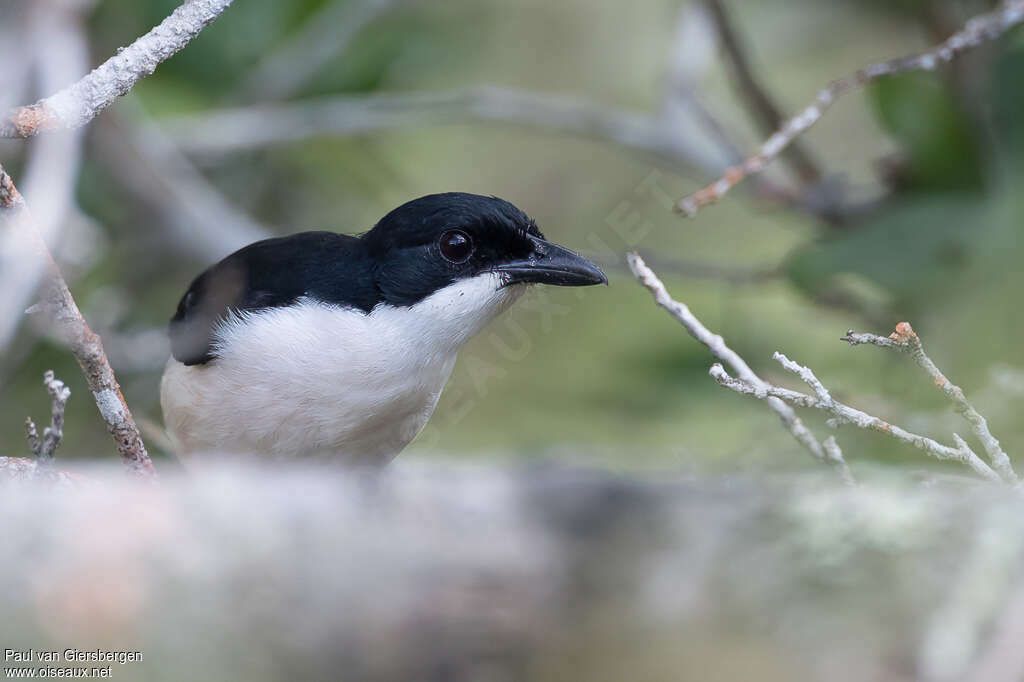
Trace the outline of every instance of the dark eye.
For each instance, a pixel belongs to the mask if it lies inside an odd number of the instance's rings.
[[[459,264],[466,262],[473,253],[473,245],[470,236],[461,230],[448,230],[442,234],[439,243],[441,253],[444,258],[452,263]]]

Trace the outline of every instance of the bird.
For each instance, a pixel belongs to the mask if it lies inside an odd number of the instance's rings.
[[[171,353],[161,380],[160,397],[166,430],[176,454],[186,463],[204,454],[255,456],[273,460],[323,458],[344,463],[374,465],[387,464],[411,442],[430,419],[463,345],[534,285],[585,286],[609,283],[601,268],[581,255],[546,239],[533,219],[511,203],[496,197],[449,191],[420,197],[395,208],[361,236],[325,231],[313,231],[262,240],[239,249],[197,276],[181,299],[169,325]]]

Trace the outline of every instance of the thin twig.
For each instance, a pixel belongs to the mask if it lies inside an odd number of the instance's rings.
[[[843,95],[871,81],[903,72],[920,70],[931,71],[949,62],[968,50],[995,39],[1024,21],[1024,0],[1007,0],[995,11],[977,16],[968,21],[964,28],[939,45],[919,54],[874,64],[833,82],[818,93],[814,101],[782,126],[765,141],[758,152],[741,163],[728,169],[719,179],[677,203],[676,211],[694,217],[701,208],[718,200],[748,176],[758,173],[785,150],[803,133],[820,120],[827,110]]]
[[[26,432],[26,439],[28,443],[30,451],[38,458],[38,456],[41,451],[41,443],[36,425],[30,416],[26,418],[25,424]]]
[[[954,433],[955,448],[941,444],[930,438],[912,433],[872,415],[839,402],[830,396],[810,369],[793,362],[777,352],[774,357],[787,369],[796,373],[816,391],[815,396],[761,382],[757,383],[730,376],[720,364],[716,363],[710,370],[710,375],[722,386],[743,394],[751,395],[762,400],[779,399],[791,405],[822,410],[832,415],[838,423],[849,423],[863,429],[873,430],[890,436],[901,442],[915,447],[939,459],[959,461],[965,463],[981,476],[991,481],[1001,481],[1000,477],[974,453],[963,439]]]
[[[745,48],[737,34],[723,0],[705,0],[704,4],[715,26],[719,41],[733,68],[738,92],[745,102],[755,122],[766,136],[781,128],[784,123],[784,118],[781,110],[767,90],[756,76]],[[794,140],[785,155],[800,180],[806,184],[814,184],[820,181],[822,173],[808,152],[799,141]]]
[[[856,334],[851,329],[843,339],[851,345],[872,344],[909,353],[920,367],[932,378],[934,385],[946,395],[954,405],[954,409],[970,424],[972,431],[981,443],[993,466],[1007,482],[1016,483],[1018,479],[1008,456],[989,429],[987,421],[973,406],[967,399],[962,389],[947,378],[924,351],[922,342],[909,323],[902,321],[888,338],[870,334]]]
[[[34,104],[9,111],[0,122],[0,137],[13,138],[28,138],[45,131],[82,127],[121,96],[130,91],[137,81],[153,73],[159,64],[181,50],[231,4],[232,0],[187,0],[162,22],[112,57],[76,83]]]
[[[41,469],[38,460],[33,458],[11,457],[0,456],[0,484],[10,481],[36,483],[41,481],[62,487],[76,487],[88,482],[80,476],[51,468]]]
[[[626,256],[631,269],[638,281],[652,293],[656,303],[681,323],[690,335],[708,348],[712,355],[719,360],[726,363],[746,382],[753,386],[769,387],[752,370],[738,354],[726,345],[723,338],[707,329],[685,304],[672,299],[663,283],[638,254],[631,253]],[[779,417],[794,438],[818,459],[833,465],[844,482],[853,484],[854,480],[838,446],[825,448],[821,445],[792,409],[781,399],[767,398],[768,405]]]
[[[336,0],[325,4],[305,20],[303,24],[242,78],[239,90],[249,99],[284,99],[296,93],[333,59],[344,52],[359,33],[380,16],[393,8],[404,0]]]
[[[584,97],[484,85],[457,90],[436,92],[380,93],[363,96],[339,96],[285,104],[269,104],[226,109],[161,119],[160,124],[184,152],[194,154],[222,154],[306,139],[312,136],[330,134],[356,134],[382,130],[479,121],[504,123],[569,133],[610,142],[672,163],[673,167],[691,167],[706,172],[719,172],[723,166],[717,156],[706,151],[706,145],[685,130],[672,129],[663,124],[659,115],[617,109]]]
[[[44,429],[41,441],[38,435],[37,427],[29,416],[26,420],[27,439],[31,450],[37,459],[37,466],[40,471],[51,468],[55,451],[62,441],[64,419],[66,404],[71,394],[70,390],[64,383],[56,378],[52,370],[46,370],[43,382],[51,399],[51,420],[50,425]]]
[[[42,293],[42,303],[37,307],[53,320],[58,333],[77,359],[109,432],[113,436],[119,453],[128,468],[139,474],[154,475],[153,466],[130,411],[125,401],[103,348],[101,340],[89,327],[82,315],[46,245],[34,228],[31,216],[22,197],[7,172],[0,165],[0,219],[7,223],[7,229],[19,231],[31,248],[24,257],[41,259],[47,272]]]

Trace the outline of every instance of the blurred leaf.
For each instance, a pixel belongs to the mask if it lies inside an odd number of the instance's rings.
[[[866,312],[877,311],[885,304],[884,295],[875,290],[866,295],[862,284],[850,287],[851,275],[865,278],[893,295],[897,304],[905,308],[917,305],[952,286],[963,286],[963,273],[976,261],[976,242],[980,233],[988,230],[987,212],[983,198],[967,195],[945,195],[931,194],[895,203],[872,222],[832,239],[815,243],[799,250],[790,260],[787,271],[792,282],[815,300],[839,298]]]
[[[1019,166],[1024,150],[1024,81],[1020,76],[1024,67],[1024,41],[1018,33],[1017,39],[1009,42],[1007,48],[996,60],[993,90],[993,122],[997,136],[1001,143],[999,150],[1003,156]]]
[[[981,159],[968,124],[943,80],[934,73],[909,73],[882,79],[873,83],[868,89],[868,96],[880,121],[889,134],[898,142],[908,156],[909,166],[905,180],[911,189],[946,189],[979,187],[982,179]]]

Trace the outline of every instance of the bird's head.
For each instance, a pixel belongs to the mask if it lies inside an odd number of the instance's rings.
[[[355,311],[381,322],[385,335],[436,341],[435,346],[458,347],[518,297],[529,283],[575,286],[608,283],[600,269],[582,256],[545,240],[535,223],[522,211],[502,199],[459,193],[423,196],[391,211],[374,228],[358,238],[326,232],[308,232],[256,242],[227,257],[196,278],[181,301],[169,327],[174,357],[187,365],[207,363],[225,351],[224,333],[270,310],[326,304],[333,310]]]
[[[497,289],[519,284],[548,284],[564,286],[582,286],[608,283],[605,275],[596,265],[574,252],[546,240],[534,221],[516,206],[500,198],[461,193],[442,193],[418,198],[393,210],[362,238],[375,265],[376,283],[386,301],[397,305],[414,303],[452,284],[477,278],[492,282]]]

